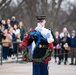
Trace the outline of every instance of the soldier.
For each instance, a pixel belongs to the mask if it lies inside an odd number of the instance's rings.
[[[55,41],[54,40],[50,30],[45,28],[46,20],[45,21],[45,16],[37,16],[37,22],[38,20],[37,27],[36,26],[35,30],[40,32],[43,38],[47,39],[47,41],[41,40],[39,44],[37,49],[35,50],[34,51],[33,57],[34,59],[41,58],[44,56],[48,47],[48,43]],[[33,62],[33,75],[48,75],[48,60],[47,63],[36,63],[34,64]]]
[[[53,37],[51,33],[51,30],[50,30],[46,28],[45,27],[46,22],[45,17],[47,16],[37,16],[37,22],[38,20],[37,27],[35,28],[36,29],[31,32],[29,32],[30,36],[29,35],[25,36],[23,41],[21,45],[20,44],[20,49],[23,49],[26,45],[26,48],[28,44],[29,46],[31,42],[32,44],[32,52],[33,66],[33,75],[48,75],[48,61],[50,61],[50,56],[49,58],[50,54],[50,50],[48,53],[49,53],[48,56],[46,56],[47,51],[48,51],[48,48],[53,48],[53,43],[52,42],[54,41]],[[39,62],[35,60],[41,59],[43,60],[41,60]],[[44,57],[45,57],[45,56],[47,57],[45,58]],[[32,35],[33,34],[35,35]],[[42,58],[44,58],[44,59],[43,59]]]

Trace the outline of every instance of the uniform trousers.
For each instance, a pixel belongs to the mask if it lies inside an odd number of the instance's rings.
[[[48,75],[48,63],[44,64],[45,63],[33,63],[33,75]]]

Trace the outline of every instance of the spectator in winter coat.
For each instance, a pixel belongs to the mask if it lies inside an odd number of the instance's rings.
[[[8,55],[11,56],[12,55],[12,57],[14,56],[16,51],[15,50],[17,50],[15,49],[15,43],[11,43],[10,50],[9,50],[9,54]],[[16,37],[15,34],[13,33],[13,27],[10,27],[10,29],[9,29],[9,33],[12,36],[12,39],[11,42],[16,42]],[[12,54],[13,54],[13,55]]]
[[[9,34],[7,29],[5,29],[4,32],[4,34],[2,38],[2,43],[3,41],[2,45],[3,49],[2,47],[2,55],[3,59],[7,60],[7,57],[9,49],[9,45],[12,39],[11,35]]]
[[[65,31],[64,36],[61,40],[63,51],[64,52],[60,54],[63,55],[65,59],[64,61],[64,65],[68,64],[67,63],[68,55],[68,50],[66,50],[64,46],[67,46],[65,45],[70,46],[70,38],[68,37],[68,33],[66,32]],[[61,63],[61,58],[58,64],[60,65]]]
[[[23,24],[24,23],[20,22],[19,23],[20,35],[21,40],[23,40],[24,36],[25,30],[23,26]]]
[[[70,53],[71,57],[71,61],[70,65],[71,65],[75,64],[76,66],[76,31],[74,30],[73,29],[72,34],[70,38],[70,44],[71,48],[70,52],[71,54]],[[75,57],[75,61],[74,63],[74,59]]]
[[[56,59],[58,55],[59,60],[60,58],[60,50],[61,46],[60,45],[61,41],[59,36],[59,32],[57,30],[55,33],[54,46],[54,50],[55,62],[57,62],[57,59]]]

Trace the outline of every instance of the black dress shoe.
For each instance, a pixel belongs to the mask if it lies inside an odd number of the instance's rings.
[[[65,61],[64,64],[65,65],[67,65]]]
[[[58,65],[62,64],[60,63],[62,62],[58,62]]]
[[[75,66],[76,64],[76,63],[74,64]]]
[[[71,65],[73,65],[73,63],[68,64]]]
[[[57,60],[55,60],[55,62],[56,64]]]

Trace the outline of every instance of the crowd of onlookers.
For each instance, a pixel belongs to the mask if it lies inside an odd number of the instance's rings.
[[[25,30],[23,26],[23,22],[20,21],[20,22],[17,21],[15,17],[16,16],[12,16],[12,18],[11,19],[3,20],[0,21],[0,48],[0,50],[2,45],[2,57],[4,61],[5,59],[5,61],[10,58],[13,57],[11,58],[16,58],[17,54],[17,43],[14,43],[18,41],[19,42],[23,40],[25,32]],[[64,27],[62,33],[59,33],[57,30],[53,36],[54,38],[54,43],[53,41],[54,47],[54,52],[55,62],[59,63],[57,64],[60,65],[63,60],[64,62],[65,66],[66,65],[68,61],[68,54],[70,58],[71,56],[71,61],[70,65],[71,65],[75,64],[76,66],[76,31],[74,30],[73,29],[70,35],[66,27]],[[2,42],[8,42],[6,43],[1,43]],[[58,60],[57,62],[57,58],[58,56]],[[75,62],[74,60],[75,57]]]
[[[0,21],[0,49],[2,44],[2,59],[6,61],[6,60],[12,58],[10,57],[15,58],[16,58],[17,54],[17,43],[14,43],[18,41],[18,42],[22,41],[24,36],[25,30],[23,26],[23,22],[20,21],[20,22],[17,21],[15,16],[11,16],[13,17],[11,19],[3,20]],[[1,42],[2,42],[2,43],[1,44]],[[5,43],[6,42],[8,43]],[[19,49],[19,51],[20,51],[20,50]]]
[[[70,65],[76,65],[76,31],[74,30],[73,29],[70,35],[66,27],[65,28],[64,26],[63,31],[64,32],[60,33],[57,31],[55,32],[54,39],[54,52],[55,62],[57,62],[57,56],[58,58],[58,65],[62,64],[60,63],[64,61],[64,65],[66,65],[68,61],[68,57],[72,58],[71,59],[71,61]],[[74,60],[75,58],[75,62]]]

